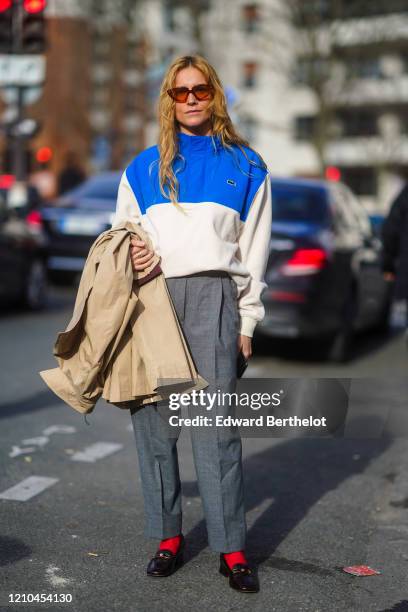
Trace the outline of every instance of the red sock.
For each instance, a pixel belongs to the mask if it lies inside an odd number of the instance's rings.
[[[233,566],[238,563],[244,564],[248,564],[244,551],[235,551],[237,552],[223,553],[223,556],[226,562],[231,570]]]
[[[159,549],[167,549],[171,551],[175,555],[178,550],[180,545],[181,539],[181,534],[177,535],[177,536],[162,540],[159,546]]]

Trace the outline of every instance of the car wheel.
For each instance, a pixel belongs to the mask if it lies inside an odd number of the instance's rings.
[[[327,350],[327,359],[332,362],[337,363],[342,363],[346,362],[350,359],[353,337],[353,325],[357,309],[357,305],[355,292],[352,292],[349,297],[344,307],[342,324],[340,328],[329,340]]]
[[[39,310],[43,308],[47,302],[48,290],[47,268],[45,262],[41,259],[34,259],[29,268],[25,281],[22,298],[23,305],[32,310]]]

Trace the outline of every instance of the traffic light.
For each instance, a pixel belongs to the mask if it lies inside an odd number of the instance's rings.
[[[35,154],[35,158],[38,163],[46,163],[50,161],[53,155],[52,149],[50,147],[44,146],[38,149]]]
[[[13,35],[12,20],[13,9],[12,6],[12,0],[0,0],[0,53],[9,54],[12,52]]]
[[[327,180],[336,182],[341,180],[341,173],[340,169],[334,166],[327,166],[325,172],[325,177]]]
[[[44,14],[46,4],[46,0],[23,0],[23,11],[21,29],[21,47],[22,53],[32,54],[43,53],[46,48],[46,22]]]

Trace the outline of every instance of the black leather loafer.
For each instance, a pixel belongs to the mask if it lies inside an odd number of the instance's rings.
[[[183,563],[183,554],[185,543],[183,534],[182,536],[179,548],[176,554],[173,554],[169,549],[158,549],[154,556],[149,563],[147,567],[147,575],[154,577],[165,577],[174,573]]]
[[[220,555],[220,566],[219,571],[223,576],[229,577],[229,583],[230,587],[241,592],[254,593],[260,590],[258,578],[252,569],[246,564],[237,563],[230,569],[224,558],[222,552]]]

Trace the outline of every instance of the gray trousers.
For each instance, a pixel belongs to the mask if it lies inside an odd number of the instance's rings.
[[[210,271],[183,277],[166,278],[166,282],[188,345],[197,370],[210,384],[203,392],[212,394],[218,391],[232,393],[236,391],[236,365],[238,350],[239,317],[237,303],[237,286],[226,272]],[[169,411],[169,402],[152,403],[130,410],[138,454],[145,511],[145,536],[164,540],[182,532],[182,501],[177,448],[177,441],[182,427],[169,425],[168,415],[175,415],[193,417],[200,415],[212,417],[215,423],[215,416],[232,414],[231,404],[222,401],[215,403],[210,411],[201,406],[188,405],[188,414],[183,415],[181,410]],[[244,549],[247,530],[244,506],[241,436],[236,426],[214,426],[190,426],[190,431],[196,474],[206,522],[209,546],[214,552],[229,552]]]

